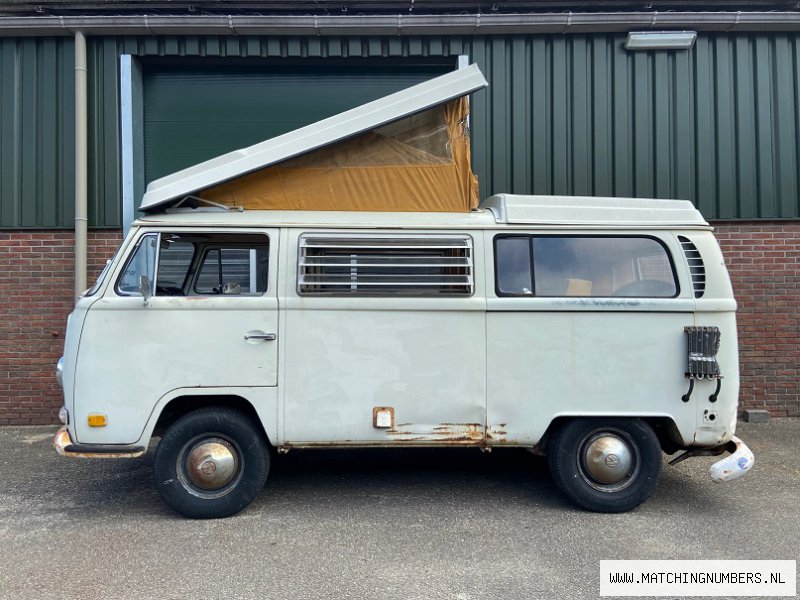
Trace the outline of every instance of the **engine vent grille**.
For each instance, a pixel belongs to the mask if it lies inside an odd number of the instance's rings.
[[[694,243],[684,236],[677,236],[680,242],[689,265],[693,287],[694,296],[697,298],[703,297],[706,285],[706,275],[703,260],[701,255]]]
[[[716,358],[720,344],[720,330],[716,327],[684,327],[688,340],[688,362],[686,376],[693,379],[714,379],[720,377],[720,368]]]

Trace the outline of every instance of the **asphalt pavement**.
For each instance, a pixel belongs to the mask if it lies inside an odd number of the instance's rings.
[[[617,515],[591,514],[575,508],[560,495],[549,475],[545,460],[520,450],[498,450],[486,455],[474,449],[412,450],[333,450],[295,451],[275,459],[266,488],[251,506],[235,517],[208,522],[182,519],[163,504],[152,483],[152,449],[142,458],[117,461],[58,458],[50,444],[55,427],[0,427],[0,599],[248,599],[377,598],[381,599],[594,598],[599,596],[599,559],[800,559],[800,419],[782,419],[763,424],[740,424],[738,433],[756,454],[756,466],[743,480],[715,485],[706,474],[715,458],[695,458],[664,469],[655,497],[633,512]]]

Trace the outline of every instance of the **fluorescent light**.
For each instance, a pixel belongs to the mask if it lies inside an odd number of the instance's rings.
[[[697,33],[693,31],[663,31],[659,32],[629,32],[625,44],[626,50],[668,50],[672,49],[677,50],[688,49],[692,47],[697,37]]]

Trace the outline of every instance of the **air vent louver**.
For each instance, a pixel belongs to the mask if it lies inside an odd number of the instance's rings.
[[[706,284],[706,275],[702,257],[696,246],[687,238],[683,236],[677,236],[680,242],[689,265],[693,287],[694,295],[697,298],[703,297]]]
[[[474,291],[472,239],[463,235],[373,235],[365,237],[317,234],[305,234],[300,237],[298,257],[298,290],[301,295],[370,296],[404,295],[409,296],[470,296]]]

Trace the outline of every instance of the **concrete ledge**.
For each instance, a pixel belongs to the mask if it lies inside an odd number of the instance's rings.
[[[769,420],[769,412],[766,410],[749,409],[744,411],[743,420],[750,423],[767,423]]]

